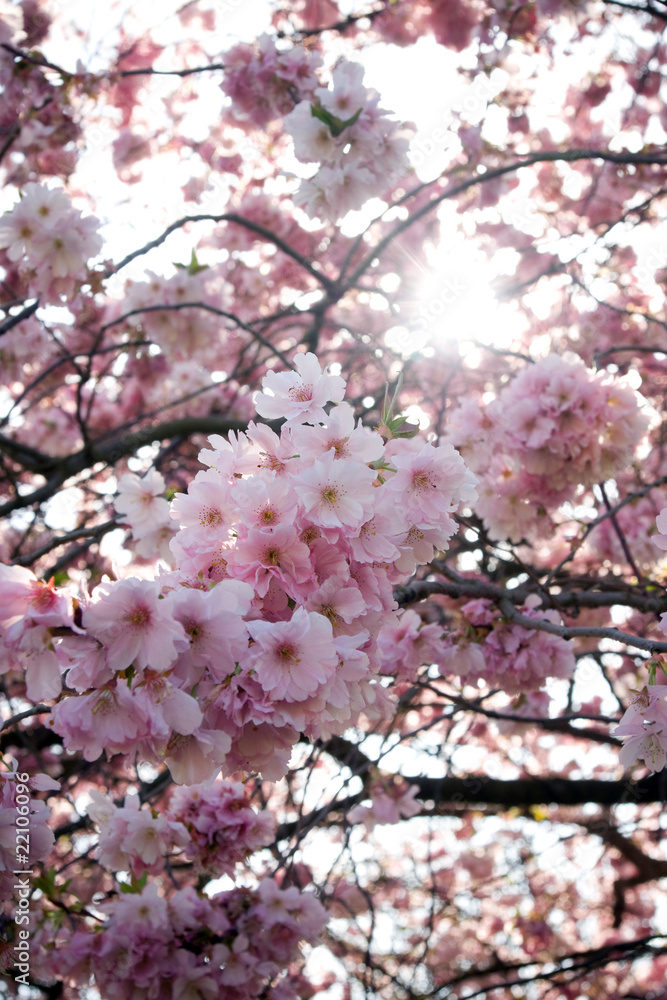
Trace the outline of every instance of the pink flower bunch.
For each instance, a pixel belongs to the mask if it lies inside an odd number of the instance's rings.
[[[133,473],[126,473],[118,480],[118,494],[114,503],[117,512],[123,515],[130,528],[136,544],[135,549],[138,555],[148,558],[158,555],[170,562],[169,542],[175,532],[168,501],[164,499],[165,483],[163,476],[152,468],[142,478]]]
[[[191,887],[180,889],[167,898],[159,894],[156,883],[117,897],[99,907],[107,919],[101,928],[82,923],[73,933],[65,926],[57,942],[45,942],[36,960],[40,978],[62,977],[69,983],[88,982],[91,975],[98,990],[107,1000],[125,1000],[129,996],[143,996],[158,1000],[190,997],[202,1000],[296,1000],[297,995],[291,984],[292,969],[286,976],[284,971],[300,958],[300,941],[315,943],[326,922],[326,911],[314,896],[292,887],[283,891],[268,877],[254,890],[239,888],[208,898]]]
[[[25,672],[28,698],[35,702],[56,698],[62,690],[61,669],[54,647],[52,627],[74,628],[71,601],[63,592],[57,592],[52,581],[45,583],[38,581],[30,570],[17,566],[0,565],[0,675],[8,671]]]
[[[9,260],[19,263],[21,271],[25,272],[32,292],[40,297],[43,303],[59,303],[62,296],[72,297],[85,277],[87,261],[101,251],[102,239],[98,233],[99,221],[92,216],[85,217],[72,206],[69,196],[61,189],[30,182],[23,187],[21,199],[14,208],[0,219],[0,248],[6,248]]]
[[[58,656],[74,693],[55,706],[49,721],[67,745],[91,761],[102,753],[138,753],[151,763],[166,760],[177,783],[203,782],[218,772],[258,771],[270,781],[283,775],[299,733],[311,739],[325,738],[354,724],[362,713],[382,718],[389,703],[379,675],[397,669],[391,629],[410,629],[414,612],[398,617],[392,587],[445,547],[456,530],[455,510],[474,496],[474,479],[451,445],[436,447],[414,438],[389,440],[355,423],[351,408],[343,400],[344,380],[323,370],[315,356],[298,354],[293,373],[268,373],[255,402],[260,415],[287,418],[279,435],[266,426],[251,423],[246,433],[212,438],[199,457],[207,466],[172,503],[172,517],[181,526],[171,545],[176,568],[151,581],[130,578],[100,584],[82,607],[84,636],[63,639]],[[157,477],[123,480],[120,505],[141,529],[163,483]],[[429,627],[405,642],[420,645],[417,659],[431,655]],[[377,641],[384,626],[390,639]]]
[[[251,129],[264,127],[273,121],[286,115],[301,101],[310,97],[318,84],[316,73],[321,63],[319,54],[307,51],[303,46],[298,45],[286,50],[276,49],[274,40],[265,34],[259,37],[256,44],[241,43],[224,52],[225,74],[221,87],[231,101],[230,116],[235,124]]]
[[[628,465],[647,428],[647,420],[640,408],[637,393],[623,380],[587,369],[581,360],[574,356],[551,355],[523,369],[477,417],[472,402],[466,401],[452,413],[446,439],[456,446],[481,478],[479,511],[493,537],[519,541],[538,532],[548,512],[553,512],[565,501],[574,499],[578,485],[588,487],[605,480]]]
[[[4,164],[6,172],[4,183],[18,186],[36,176],[55,176],[66,178],[75,170],[80,150],[75,147],[82,135],[80,115],[71,94],[56,97],[52,80],[48,71],[34,64],[27,73],[17,73],[14,53],[9,49],[1,49],[0,54],[0,89],[4,97],[0,109],[0,130],[5,134],[12,124],[21,121],[21,128],[12,145],[11,162]],[[8,1],[3,3],[0,18],[0,33],[5,41],[10,41],[26,50],[40,48],[49,32],[51,17],[37,0],[26,0],[16,5]]]
[[[651,771],[661,771],[667,762],[667,688],[663,685],[645,685],[625,712],[619,724],[612,731],[613,735],[625,741],[619,753],[620,763],[627,768],[641,759]]]
[[[173,791],[168,812],[169,821],[183,826],[188,833],[187,856],[194,861],[199,870],[210,871],[217,875],[226,874],[233,875],[236,864],[245,860],[249,855],[272,842],[275,835],[275,822],[271,812],[264,810],[258,813],[251,807],[247,790],[240,782],[217,780],[194,785],[178,787]]]
[[[98,825],[100,830],[98,859],[101,864],[114,871],[129,871],[137,878],[147,871],[154,874],[163,870],[165,857],[175,850],[184,848],[189,842],[188,832],[182,824],[147,808],[140,808],[138,795],[127,795],[124,806],[118,807],[107,797],[93,789],[90,794],[93,801],[87,810],[88,814]]]
[[[438,662],[441,676],[457,675],[467,683],[475,683],[481,679],[490,687],[496,687],[510,694],[538,690],[548,678],[567,678],[572,676],[575,664],[574,654],[570,643],[558,635],[505,622],[500,613],[489,600],[479,599],[467,602],[459,611],[460,622],[459,627],[444,638]],[[520,611],[525,617],[559,623],[560,619],[556,611],[538,609],[539,599],[534,595],[527,599]]]
[[[396,780],[391,783],[381,783],[372,789],[370,807],[362,804],[353,807],[346,816],[350,823],[363,823],[369,833],[377,825],[398,823],[402,819],[407,819],[418,814],[422,808],[422,803],[415,801],[415,797],[419,792],[419,786],[409,784],[402,780]]]
[[[436,662],[441,649],[442,628],[435,624],[425,624],[415,610],[408,609],[403,611],[397,623],[383,627],[378,637],[378,644],[382,654],[382,673],[394,675],[399,681],[414,682],[417,678],[418,669],[423,665]]]
[[[388,113],[379,107],[379,94],[363,86],[364,69],[360,63],[340,62],[333,72],[331,88],[316,88],[312,99],[303,99],[285,119],[285,128],[293,136],[295,153],[300,162],[321,164],[314,176],[303,181],[295,197],[296,203],[304,206],[308,215],[334,221],[352,210],[359,209],[369,197],[383,194],[397,178],[407,173],[409,166],[407,157],[410,133],[404,126],[388,117]]]

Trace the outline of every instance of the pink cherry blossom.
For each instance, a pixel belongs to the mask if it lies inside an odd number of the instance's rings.
[[[246,537],[238,542],[228,560],[228,566],[237,578],[249,582],[260,597],[266,596],[272,579],[278,581],[293,597],[314,577],[308,546],[299,540],[297,530],[293,525],[280,523],[271,530],[260,528],[251,528]]]
[[[94,761],[105,751],[110,755],[129,752],[143,734],[147,732],[149,723],[143,707],[132,695],[126,683],[109,684],[90,694],[69,697],[55,705],[46,723],[62,736],[65,746],[72,750],[81,750],[85,760]]]
[[[91,601],[84,610],[83,621],[86,630],[100,640],[107,650],[107,660],[112,670],[123,670],[134,663],[138,670],[149,666],[165,671],[176,658],[178,648],[184,648],[186,640],[182,626],[171,617],[168,605],[160,599],[160,588],[158,583],[129,578],[113,584],[103,583],[96,588]]]
[[[257,646],[252,653],[252,666],[262,687],[275,699],[284,698],[289,701],[299,701],[307,697],[332,677],[338,661],[333,644],[332,627],[328,619],[317,613],[298,608],[294,613],[290,621],[273,623],[258,621],[248,623],[248,629]]]
[[[165,524],[169,521],[169,505],[163,497],[165,486],[164,477],[155,470],[150,470],[143,478],[128,472],[120,478],[118,485],[118,496],[115,501],[116,510],[125,516],[132,529],[135,539],[155,530],[158,525]]]
[[[629,706],[618,725],[612,731],[613,735],[625,741],[619,753],[619,760],[624,767],[629,767],[638,760],[642,760],[651,771],[661,771],[667,762],[667,693],[663,685],[646,685]]]
[[[241,783],[217,780],[175,789],[171,797],[168,815],[171,821],[187,827],[190,834],[186,851],[189,858],[194,859],[200,869],[232,874],[236,865],[252,853],[273,840],[275,832],[275,821],[268,811],[256,812],[251,806],[247,792]]]
[[[313,422],[324,420],[326,416],[322,406],[329,402],[342,400],[345,388],[345,382],[340,376],[327,374],[326,368],[323,372],[316,356],[311,353],[294,355],[295,372],[269,372],[262,381],[263,392],[256,395],[255,405],[259,415],[269,420],[283,418],[293,422]]]
[[[188,529],[183,534],[184,544],[195,545],[201,547],[208,546],[214,539],[224,539],[228,535],[230,526],[237,518],[237,509],[228,484],[214,468],[199,472],[189,487],[187,494],[176,493],[171,508],[171,517],[179,521],[182,527]]]
[[[376,477],[374,472],[363,464],[342,459],[336,461],[333,450],[314,462],[311,468],[301,472],[296,481],[297,487],[306,516],[315,524],[327,528],[344,528],[356,530],[371,517],[374,498],[373,483]]]
[[[453,533],[455,526],[453,520],[447,515],[457,510],[461,501],[472,501],[476,496],[474,481],[460,456],[450,444],[436,448],[431,445],[425,445],[416,453],[410,448],[397,449],[405,443],[400,440],[395,442],[391,459],[396,469],[396,475],[390,478],[387,485],[390,490],[398,492],[404,497],[410,515],[431,524],[442,524]]]
[[[349,403],[342,402],[331,409],[322,426],[307,427],[296,425],[292,432],[295,449],[301,459],[312,460],[322,457],[333,448],[335,458],[365,463],[371,463],[379,460],[384,450],[383,440],[378,433],[362,426],[360,421],[355,422],[354,411]]]

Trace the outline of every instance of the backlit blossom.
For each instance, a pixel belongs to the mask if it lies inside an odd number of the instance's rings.
[[[667,762],[667,691],[663,685],[646,685],[629,706],[618,725],[611,731],[614,736],[624,740],[624,744],[619,753],[620,764],[628,768],[638,760],[642,760],[651,771],[661,771]]]
[[[363,823],[369,833],[377,825],[398,823],[402,819],[406,819],[418,814],[422,808],[422,803],[414,800],[419,791],[419,785],[409,785],[402,780],[390,785],[383,785],[373,789],[370,806],[360,805],[355,806],[348,812],[347,817],[350,823]]]
[[[143,478],[131,473],[124,474],[118,481],[118,495],[115,501],[115,509],[125,516],[132,529],[135,538],[155,530],[159,525],[169,521],[169,505],[164,498],[165,482],[163,476],[152,468]]]
[[[262,382],[263,392],[256,395],[255,404],[258,414],[267,419],[285,418],[290,421],[313,422],[325,419],[324,405],[329,402],[342,400],[345,388],[345,382],[340,376],[327,374],[326,368],[323,372],[316,356],[311,353],[295,355],[293,360],[296,372],[268,372]]]

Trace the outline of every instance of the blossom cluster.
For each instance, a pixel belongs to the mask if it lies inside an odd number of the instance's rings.
[[[629,767],[638,760],[642,760],[651,771],[661,771],[667,762],[667,690],[664,685],[649,684],[644,686],[625,712],[620,722],[612,732],[615,737],[625,740],[619,754],[620,763],[625,767]]]
[[[416,680],[419,669],[422,665],[436,662],[441,653],[443,630],[438,624],[426,624],[415,610],[406,608],[396,623],[384,626],[379,634],[378,643],[382,653],[382,672],[396,677],[398,681],[411,683]]]
[[[4,44],[0,51],[0,89],[4,97],[0,109],[0,132],[13,135],[9,155],[3,157],[4,183],[18,185],[37,176],[69,177],[75,169],[79,155],[82,132],[81,121],[70,95],[65,99],[58,99],[47,68],[35,63],[22,65],[19,71],[12,46],[18,46],[26,50],[40,48],[49,31],[52,17],[38,0],[26,0],[19,4],[3,2],[0,13],[0,41]]]
[[[511,695],[539,689],[547,678],[568,678],[572,676],[575,662],[571,644],[557,635],[505,621],[490,600],[478,599],[465,603],[458,612],[459,627],[444,637],[438,663],[442,676],[457,675],[469,684],[482,680],[490,687],[497,687]],[[519,610],[524,617],[546,620],[557,625],[560,621],[557,611],[538,609],[539,599],[532,595]]]
[[[187,857],[194,861],[198,869],[223,874],[233,874],[235,865],[245,860],[249,855],[272,842],[275,835],[275,819],[267,809],[258,813],[251,807],[247,790],[240,782],[217,780],[190,786],[178,786],[172,794],[168,812],[169,821],[181,823],[188,832]]]
[[[146,871],[155,874],[162,870],[165,858],[175,849],[184,848],[188,842],[188,832],[182,824],[167,817],[163,814],[155,814],[148,808],[142,809],[137,795],[127,795],[124,806],[118,808],[110,798],[93,789],[90,794],[92,801],[87,810],[88,816],[98,824],[100,830],[98,859],[100,864],[113,871],[128,871],[138,878]]]
[[[99,906],[107,920],[99,927],[81,925],[72,932],[66,921],[57,936],[46,938],[38,951],[35,970],[41,979],[62,978],[67,983],[88,982],[91,975],[100,993],[109,1000],[125,1000],[129,996],[165,1000],[188,997],[214,1000],[296,1000],[297,995],[289,975],[280,975],[299,955],[300,941],[315,942],[326,922],[326,911],[313,895],[294,888],[280,889],[272,878],[263,879],[256,890],[238,888],[209,898],[188,887],[178,890],[168,898],[159,894],[155,882]]]
[[[87,262],[101,251],[102,239],[98,232],[99,222],[92,216],[85,217],[72,206],[69,196],[61,189],[30,182],[23,186],[21,200],[0,221],[0,248],[6,248],[8,260],[18,264],[20,270],[43,303],[60,303],[62,296],[72,297],[85,278]]]
[[[210,354],[212,347],[220,341],[220,322],[214,315],[196,307],[182,307],[187,303],[209,303],[219,307],[227,304],[220,293],[230,288],[221,282],[213,296],[208,283],[211,277],[207,267],[192,273],[182,267],[168,278],[146,270],[147,280],[128,282],[123,300],[116,304],[114,311],[121,315],[136,313],[135,323],[140,324],[141,336],[155,343],[168,356],[171,365],[183,364],[194,357]]]
[[[162,869],[165,858],[172,853],[184,851],[188,859],[194,861],[199,871],[233,875],[236,864],[272,841],[275,833],[275,820],[269,811],[256,812],[251,806],[246,790],[240,782],[219,780],[175,788],[168,809],[160,813],[141,807],[137,795],[127,795],[123,806],[118,806],[107,796],[94,789],[90,792],[92,801],[87,810],[89,816],[100,828],[98,861],[112,871],[128,871],[138,878],[146,871],[154,875]]]
[[[267,34],[258,37],[256,44],[241,43],[225,51],[225,70],[222,88],[231,101],[230,115],[235,124],[251,128],[262,127],[290,112],[298,102],[310,96],[317,85],[316,71],[321,63],[321,56],[317,53],[308,51],[302,46],[295,46],[283,51],[277,49],[274,42]]]
[[[37,580],[31,571],[18,566],[0,565],[0,675],[11,671],[24,671],[28,698],[35,702],[56,698],[63,689],[59,661],[54,646],[52,628],[74,629],[72,601],[64,592],[57,591],[52,580],[46,583]]]
[[[296,354],[293,372],[269,372],[255,401],[260,417],[285,420],[279,434],[268,426],[251,422],[246,433],[212,436],[199,458],[207,466],[171,504],[171,518],[181,525],[170,544],[175,567],[152,580],[129,577],[100,583],[89,597],[81,597],[76,626],[70,600],[19,567],[3,568],[0,595],[6,596],[8,667],[16,671],[29,644],[39,647],[35,662],[28,661],[28,695],[34,699],[58,698],[65,673],[67,694],[55,704],[46,724],[62,736],[65,747],[93,761],[103,754],[136,754],[153,764],[166,761],[177,783],[201,783],[219,772],[257,771],[270,781],[281,777],[300,733],[313,740],[342,732],[360,717],[383,718],[392,702],[381,677],[397,665],[386,634],[409,623],[398,615],[392,589],[446,546],[457,527],[453,514],[474,496],[474,478],[451,445],[434,446],[418,438],[383,436],[356,423],[340,376],[323,371],[314,354]],[[122,478],[118,506],[138,532],[147,532],[164,511],[163,480],[156,472],[142,479]]]
[[[362,65],[354,62],[342,62],[333,70],[332,88],[317,87],[311,100],[302,100],[285,119],[285,127],[293,137],[295,153],[298,159],[305,163],[319,162],[319,168],[313,177],[303,181],[295,197],[296,203],[304,206],[309,216],[335,220],[352,210],[360,209],[369,198],[385,192],[393,181],[408,172],[408,132],[397,122],[391,120],[379,106],[379,94],[363,86],[364,69]]]
[[[148,558],[154,557],[156,553],[168,561],[170,556],[169,543],[176,529],[170,516],[169,502],[164,498],[165,482],[163,477],[157,470],[151,469],[142,478],[133,473],[126,473],[118,480],[118,494],[115,500],[116,511],[122,515],[124,521],[130,527],[135,543],[135,550],[138,555]]]
[[[606,480],[628,465],[647,428],[647,420],[640,408],[637,394],[624,380],[590,370],[575,355],[550,355],[526,367],[484,409],[472,400],[465,401],[450,415],[450,426],[445,439],[458,448],[481,480],[476,512],[483,518],[493,538],[517,541],[533,537],[548,526],[544,518],[565,502],[574,499],[578,485],[587,487]]]

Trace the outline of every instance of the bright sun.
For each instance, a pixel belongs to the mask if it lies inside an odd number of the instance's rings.
[[[432,346],[436,349],[447,344],[457,344],[468,365],[477,367],[476,354],[482,355],[485,348],[511,351],[519,342],[527,321],[512,305],[498,301],[494,293],[494,285],[500,276],[507,273],[507,262],[499,255],[490,261],[482,258],[462,241],[452,248],[444,240],[429,262],[429,273],[425,276],[419,292],[416,325],[425,331]]]

